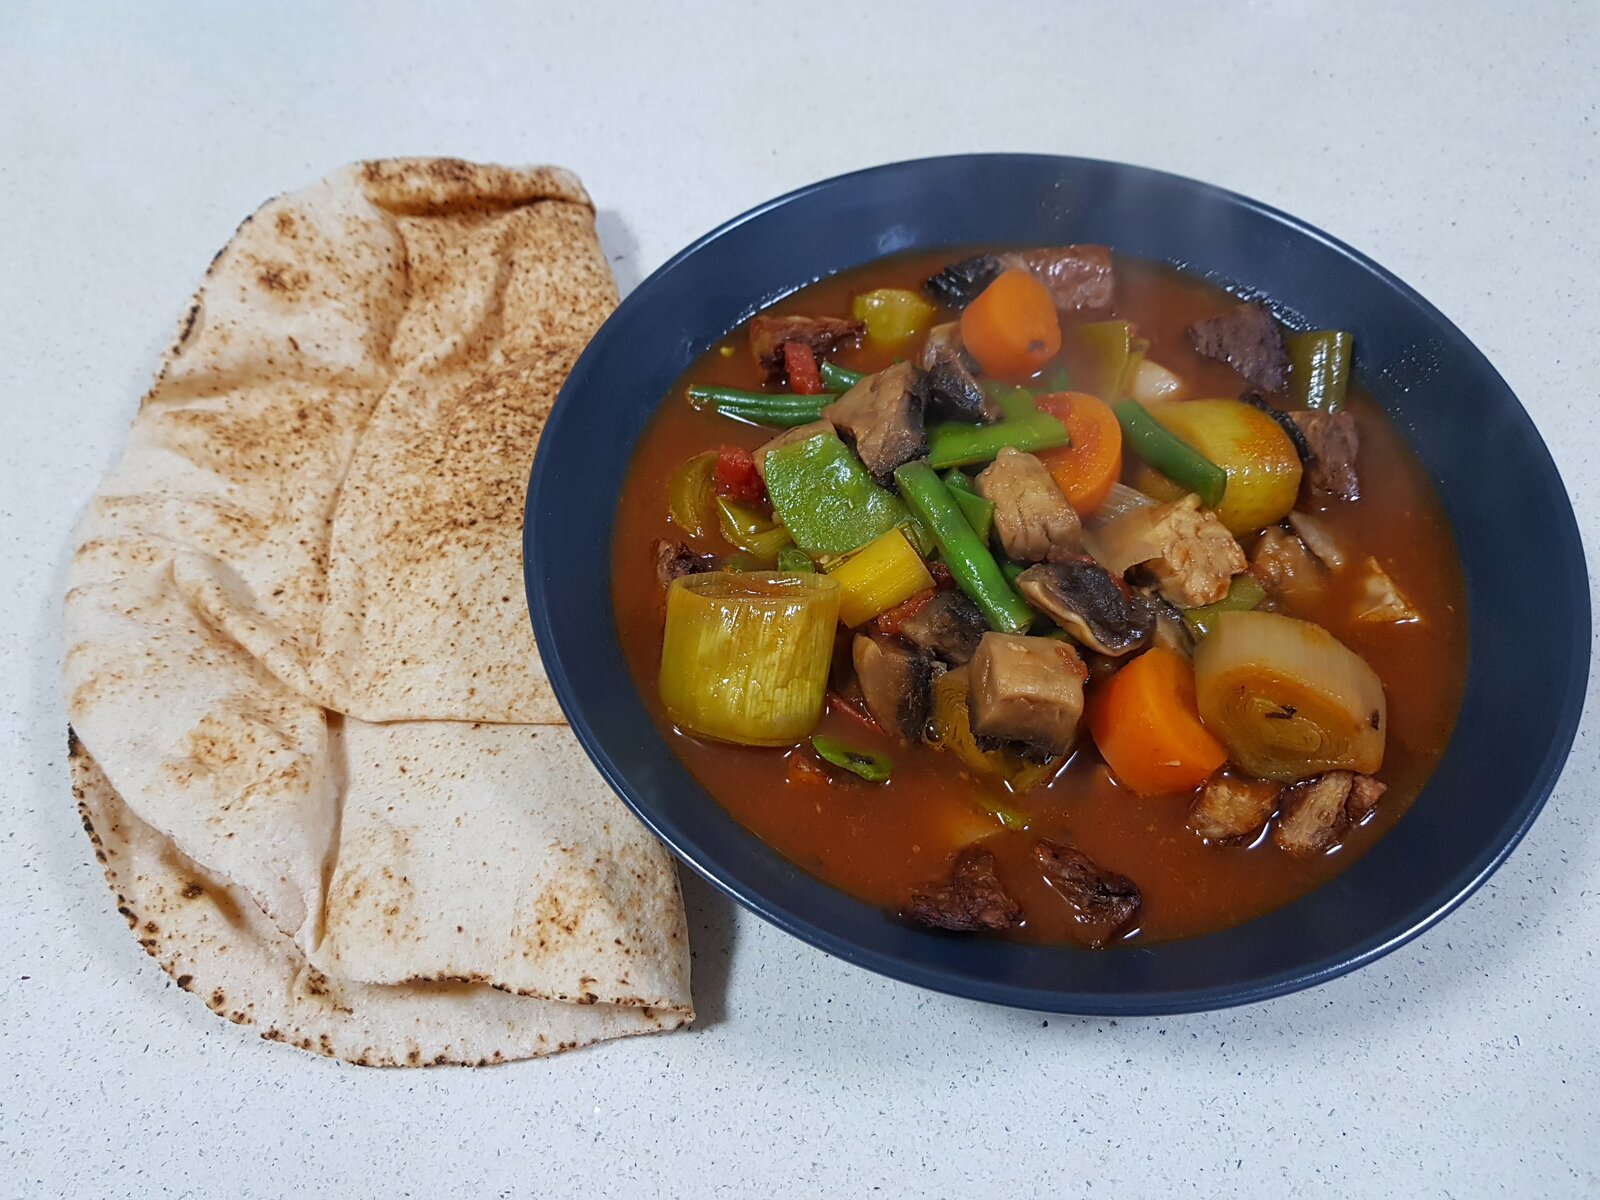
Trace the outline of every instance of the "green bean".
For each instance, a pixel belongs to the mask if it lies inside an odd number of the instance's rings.
[[[966,519],[951,493],[926,460],[901,465],[893,474],[902,496],[912,510],[929,526],[955,582],[980,608],[993,628],[1006,633],[1023,633],[1032,623],[1033,613],[1004,578],[994,557]]]
[[[702,385],[692,385],[686,390],[691,404],[698,408],[710,407],[722,415],[755,423],[789,427],[807,424],[820,419],[822,409],[838,398],[832,394],[802,395],[787,393],[765,393]]]
[[[1200,454],[1161,425],[1139,402],[1129,399],[1116,404],[1113,410],[1132,449],[1153,468],[1180,486],[1199,495],[1203,505],[1214,507],[1221,503],[1227,484],[1227,475],[1224,469]]]
[[[1290,361],[1290,383],[1294,407],[1334,413],[1345,407],[1352,343],[1351,335],[1344,331],[1322,330],[1289,334],[1284,338]]]
[[[842,393],[846,392],[864,377],[861,373],[855,372],[824,360],[819,366],[820,375],[824,385],[831,392]]]
[[[849,746],[835,738],[819,734],[811,738],[813,748],[818,756],[827,762],[850,772],[869,782],[880,783],[888,780],[892,771],[892,760],[883,755]]]
[[[1182,616],[1193,637],[1200,638],[1210,633],[1218,615],[1227,612],[1247,611],[1256,608],[1266,597],[1265,589],[1253,575],[1244,574],[1234,577],[1225,598],[1212,604],[1184,610]]]
[[[1071,440],[1060,421],[1044,413],[1017,420],[1006,420],[990,425],[974,425],[957,422],[944,422],[928,427],[929,465],[939,470],[993,460],[1003,448],[1010,447],[1023,451],[1032,451],[1067,446]]]
[[[977,493],[970,478],[958,469],[952,469],[944,474],[943,479],[954,500],[980,539],[987,543],[992,528],[994,505]]]

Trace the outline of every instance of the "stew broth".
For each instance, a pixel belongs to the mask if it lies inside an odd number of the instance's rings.
[[[1323,519],[1343,544],[1378,560],[1422,615],[1420,621],[1401,625],[1355,622],[1351,616],[1359,583],[1354,571],[1335,572],[1320,598],[1281,610],[1320,623],[1374,667],[1387,693],[1389,729],[1381,778],[1390,788],[1370,820],[1349,830],[1335,851],[1310,858],[1291,857],[1264,835],[1248,846],[1208,845],[1185,825],[1190,794],[1142,798],[1114,782],[1086,735],[1052,783],[1015,796],[998,780],[976,777],[949,753],[897,744],[851,714],[829,710],[817,730],[893,758],[893,777],[879,786],[845,775],[828,780],[793,769],[793,758],[808,751],[747,748],[686,737],[667,721],[657,694],[664,603],[651,550],[658,539],[682,540],[667,516],[667,479],[689,457],[725,444],[755,449],[773,432],[690,407],[682,393],[688,380],[758,390],[764,380],[746,348],[742,326],[697,362],[666,399],[639,441],[617,508],[613,547],[613,598],[620,639],[636,684],[664,735],[691,773],[728,812],[793,863],[870,904],[899,911],[913,888],[946,876],[952,856],[979,838],[995,853],[999,878],[1027,914],[1023,925],[1005,936],[1043,942],[1078,942],[1085,938],[1070,909],[1044,882],[1031,852],[1040,835],[1072,844],[1107,869],[1132,877],[1144,895],[1137,922],[1123,937],[1163,941],[1218,930],[1267,912],[1318,886],[1349,865],[1395,824],[1436,766],[1455,721],[1465,675],[1467,619],[1462,578],[1451,531],[1422,469],[1380,407],[1353,387],[1350,404],[1360,426],[1362,498],[1328,505]],[[1132,320],[1150,341],[1149,357],[1186,379],[1190,396],[1238,396],[1244,384],[1229,366],[1196,355],[1183,335],[1189,325],[1231,303],[1225,292],[1167,267],[1119,256],[1113,315]],[[876,262],[801,290],[767,311],[774,313],[848,314],[852,295],[870,287],[916,287],[956,256],[947,251]],[[840,352],[834,360],[856,371],[878,371],[897,357],[865,345]],[[1002,829],[973,799],[983,793],[1027,816],[1027,830]],[[698,549],[732,553],[722,544]]]

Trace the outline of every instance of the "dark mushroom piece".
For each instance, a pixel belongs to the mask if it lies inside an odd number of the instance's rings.
[[[717,567],[717,560],[712,556],[696,554],[683,543],[675,543],[658,539],[653,546],[657,577],[662,587],[666,588],[676,579],[683,576],[714,571]]]
[[[912,743],[922,741],[931,706],[933,663],[930,657],[894,639],[863,634],[857,635],[852,645],[852,659],[866,706],[878,725],[891,735]]]
[[[927,376],[920,368],[906,361],[862,378],[838,400],[824,407],[821,416],[835,426],[879,483],[886,485],[897,467],[928,454],[923,422],[927,393]]]
[[[1285,789],[1282,797],[1278,822],[1273,835],[1274,843],[1287,853],[1304,856],[1323,853],[1336,844],[1350,822],[1345,806],[1351,792],[1355,776],[1351,771],[1335,770]]]
[[[1087,935],[1092,948],[1102,947],[1129,924],[1142,905],[1142,895],[1136,884],[1126,876],[1104,869],[1075,848],[1042,838],[1036,845],[1035,856],[1046,882],[1074,908],[1075,918]]]
[[[919,363],[928,372],[927,389],[927,414],[933,417],[987,424],[998,422],[1004,416],[998,404],[983,391],[963,350],[958,323],[950,322],[930,329]]]
[[[1002,265],[994,255],[975,255],[947,266],[924,282],[925,293],[938,303],[957,310],[963,309],[1001,273]]]
[[[1015,582],[1023,597],[1089,649],[1110,657],[1122,657],[1148,645],[1156,628],[1156,615],[1150,606],[1111,576],[1103,567],[1089,559],[1073,559],[1036,565],[1021,573]]]
[[[981,612],[974,603],[959,591],[945,590],[937,593],[921,606],[915,614],[900,624],[899,635],[918,649],[935,656],[952,666],[961,666],[969,662],[989,627]]]
[[[913,890],[904,914],[929,926],[956,931],[1003,930],[1016,927],[1022,920],[1022,908],[1006,892],[995,874],[995,860],[992,851],[971,845],[956,858],[948,882],[921,886]]]

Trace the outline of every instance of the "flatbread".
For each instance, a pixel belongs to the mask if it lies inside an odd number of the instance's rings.
[[[89,506],[68,578],[64,680],[69,718],[103,772],[120,828],[146,832],[249,909],[244,927],[276,964],[285,938],[305,968],[352,987],[456,979],[562,1004],[560,1029],[589,1029],[593,1008],[650,1008],[677,1022],[692,1016],[681,903],[670,859],[618,802],[563,727],[555,704],[533,643],[521,578],[522,495],[538,435],[565,373],[616,299],[578,180],[555,167],[517,170],[442,160],[397,160],[356,165],[257,211],[216,258],[131,428],[128,448]],[[497,1048],[505,1058],[529,1052],[526,1038]],[[518,1009],[535,1022],[551,1010]]]
[[[124,805],[89,754],[74,739],[70,761],[74,796],[121,913],[143,946],[180,987],[202,999],[218,1016],[259,1030],[261,1037],[364,1066],[481,1065],[563,1051],[606,1039],[679,1028],[691,1018],[685,1010],[599,1004],[585,1006],[526,997],[482,984],[449,981],[417,982],[388,986],[354,982],[325,974],[309,964],[299,947],[267,920],[249,896],[186,857]]]

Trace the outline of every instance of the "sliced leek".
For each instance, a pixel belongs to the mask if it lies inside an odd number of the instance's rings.
[[[740,574],[715,572],[679,577],[669,588],[659,684],[661,699],[671,720],[687,733],[740,744],[766,746],[793,744],[812,732],[822,713],[837,624],[840,592],[837,582],[823,574]]]
[[[1387,725],[1386,702],[1381,683],[1369,665],[1320,626],[1273,612],[1219,612],[1194,654],[1197,703],[1205,726],[1227,746],[1231,760],[1251,775],[1283,782],[1302,780],[1329,770],[1347,769],[1368,775],[1378,770],[1383,760]]]

